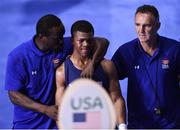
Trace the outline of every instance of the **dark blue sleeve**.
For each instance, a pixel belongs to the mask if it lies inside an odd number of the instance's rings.
[[[179,43],[177,56],[177,72],[179,78],[180,76],[180,43]]]
[[[71,41],[71,37],[65,37],[64,40],[64,52],[66,56],[71,55],[73,50],[73,46]]]
[[[6,69],[5,87],[6,90],[11,90],[18,91],[22,89],[25,85],[25,75],[26,77],[23,64],[21,61],[19,56],[8,55],[8,57]]]
[[[115,66],[117,70],[118,74],[119,80],[123,79],[127,77],[125,63],[124,59],[121,53],[121,49],[119,48],[114,54],[112,58],[113,59],[111,59]]]

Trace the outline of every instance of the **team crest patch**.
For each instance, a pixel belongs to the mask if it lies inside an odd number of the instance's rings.
[[[169,67],[169,59],[165,58],[163,59],[162,60],[162,69],[168,69]]]
[[[57,58],[54,58],[52,61],[54,65],[54,68],[57,68],[59,66],[60,62],[61,61]]]
[[[61,61],[57,58],[54,58],[53,61],[54,64],[57,64]]]

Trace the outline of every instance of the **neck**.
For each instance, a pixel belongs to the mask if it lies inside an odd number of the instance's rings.
[[[72,56],[70,58],[73,63],[73,65],[77,68],[81,70],[85,69],[88,64],[90,60],[87,56],[86,58],[82,57],[76,56],[72,54]]]
[[[141,45],[145,52],[151,56],[152,56],[157,49],[158,48],[157,39],[154,39],[154,40],[147,42],[141,42]]]

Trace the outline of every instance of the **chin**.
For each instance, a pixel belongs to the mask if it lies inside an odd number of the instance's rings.
[[[88,51],[85,51],[80,53],[82,54],[80,55],[84,56],[88,56],[89,55]]]
[[[83,58],[86,58],[90,55],[86,54],[81,54],[82,59]]]
[[[85,58],[89,56],[85,54],[83,54],[82,53],[81,57]]]
[[[142,42],[148,42],[148,40],[147,39],[143,39],[139,38],[139,41]]]

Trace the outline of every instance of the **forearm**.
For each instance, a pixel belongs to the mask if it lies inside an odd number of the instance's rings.
[[[63,87],[57,87],[56,90],[55,99],[55,103],[58,107],[58,113],[61,105],[62,96],[63,98],[64,89],[61,88]],[[59,129],[60,129],[60,127],[59,120],[56,120],[56,123]],[[57,84],[57,86],[58,86],[58,85]]]
[[[124,100],[123,98],[119,98],[115,100],[117,101],[114,102],[117,118],[117,124],[121,124],[124,123],[125,125],[126,121],[126,111],[125,107]]]
[[[108,48],[109,44],[109,41],[107,39],[103,38],[96,37],[94,38],[95,44],[94,51],[92,59],[92,62],[94,65],[95,66],[100,63],[100,62],[104,57]]]
[[[62,99],[65,91],[65,87],[64,86],[62,87],[57,87],[56,89],[55,100],[55,104],[59,106],[61,105]]]
[[[47,108],[47,106],[34,101],[28,97],[21,93],[16,91],[9,91],[9,96],[12,103],[26,108],[31,110],[43,113],[45,113],[45,112]]]
[[[93,43],[94,45],[92,54],[94,55],[91,58],[91,60],[86,67],[81,73],[81,77],[86,78],[92,78],[94,73],[94,71],[96,67],[101,61],[103,59],[108,47],[109,43],[109,41],[107,39],[103,38],[101,38],[97,37],[93,39]]]
[[[64,80],[63,76],[64,77],[63,75],[59,75],[62,73],[58,72],[60,73],[57,73],[56,78],[56,90],[55,99],[55,103],[58,107],[58,112],[60,112],[62,99],[65,91]],[[59,129],[62,127],[59,125],[61,125],[60,120],[56,120],[56,123]]]

